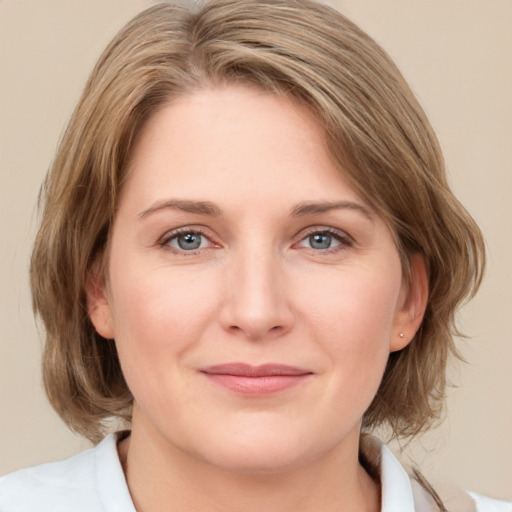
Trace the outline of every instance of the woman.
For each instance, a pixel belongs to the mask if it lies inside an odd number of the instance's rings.
[[[88,83],[63,140],[45,186],[45,207],[31,266],[33,302],[47,329],[44,363],[45,386],[53,406],[71,428],[99,444],[96,448],[63,462],[30,469],[5,477],[0,484],[0,510],[253,510],[424,510],[445,505],[419,474],[411,480],[386,447],[366,435],[378,426],[388,424],[396,436],[419,435],[437,418],[442,403],[446,358],[456,351],[451,338],[455,308],[479,287],[485,253],[479,229],[447,188],[439,146],[426,118],[394,64],[369,37],[333,10],[308,1],[223,1],[210,2],[195,12],[170,4],[158,5],[135,18],[106,49]],[[463,493],[461,506],[511,507]],[[111,417],[123,418],[129,430],[105,437],[105,425]]]

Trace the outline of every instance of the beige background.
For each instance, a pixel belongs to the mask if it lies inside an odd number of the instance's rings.
[[[489,265],[485,282],[477,298],[465,308],[459,322],[472,339],[460,343],[469,364],[451,368],[451,379],[458,387],[450,390],[447,419],[439,430],[410,445],[408,449],[427,475],[443,480],[451,480],[473,490],[512,499],[512,220],[512,0],[342,0],[332,1],[373,36],[392,54],[419,96],[440,137],[454,189],[486,233],[489,252]],[[70,433],[48,406],[41,390],[39,368],[41,343],[32,318],[27,281],[28,258],[37,220],[35,205],[38,189],[64,127],[89,72],[103,47],[120,27],[137,12],[150,4],[149,0],[0,0],[0,203],[1,207],[0,286],[0,475],[23,466],[66,456],[88,445]]]

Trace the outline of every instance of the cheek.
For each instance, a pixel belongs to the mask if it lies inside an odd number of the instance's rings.
[[[134,395],[146,388],[150,396],[164,382],[171,380],[177,373],[181,359],[198,343],[210,319],[214,316],[215,296],[209,291],[216,288],[204,275],[193,276],[188,272],[163,267],[141,271],[134,265],[129,268],[118,268],[111,273],[115,295],[112,297],[116,339],[116,343],[124,375]],[[130,279],[122,279],[130,275]]]
[[[301,295],[303,299],[303,309],[315,324],[317,329],[335,334],[341,341],[345,340],[353,344],[356,351],[362,345],[369,346],[384,339],[388,341],[395,317],[400,291],[401,272],[391,267],[388,272],[361,272],[341,271],[330,274],[323,279],[317,275],[311,275],[310,282],[304,277]]]
[[[303,301],[303,310],[309,321],[309,334],[320,345],[330,361],[331,369],[346,390],[358,392],[365,387],[376,390],[380,382],[389,354],[389,346],[400,292],[401,270],[399,264],[389,266],[388,272],[342,271],[335,273],[323,280],[317,275],[310,283],[304,282]],[[351,385],[358,383],[361,387]]]

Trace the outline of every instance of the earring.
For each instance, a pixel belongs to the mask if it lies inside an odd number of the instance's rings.
[[[406,335],[402,332],[399,333],[400,338],[404,338],[405,336]]]

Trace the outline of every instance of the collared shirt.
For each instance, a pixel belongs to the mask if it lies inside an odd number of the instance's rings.
[[[108,436],[97,446],[62,461],[45,464],[17,471],[0,478],[0,512],[136,512],[131,498],[118,455],[116,444],[117,437],[113,434]],[[372,437],[365,447],[369,456],[378,466],[381,482],[381,512],[429,512],[433,510],[431,501],[427,493],[418,485],[414,483],[388,447]],[[512,503],[493,499],[470,493],[473,510],[480,512],[512,512]]]

